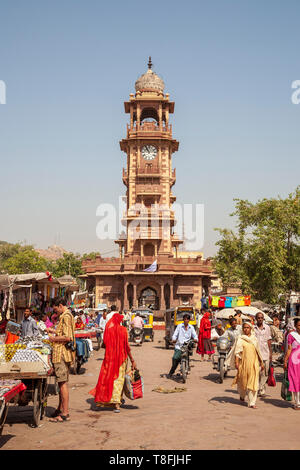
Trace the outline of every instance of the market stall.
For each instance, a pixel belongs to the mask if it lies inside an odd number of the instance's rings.
[[[94,327],[88,328],[90,329],[85,329],[75,330],[76,348],[76,355],[74,360],[73,369],[75,374],[78,374],[82,365],[87,362],[93,349],[91,339],[96,337],[97,333],[101,329]]]
[[[235,308],[245,306],[250,306],[251,304],[251,296],[249,295],[241,295],[237,296],[227,295],[220,296],[214,295],[210,295],[209,298],[209,307],[222,308]]]
[[[19,395],[26,390],[26,387],[21,380],[5,379],[0,379],[0,436],[1,436],[8,412],[9,402],[15,399]]]
[[[33,425],[37,427],[44,415],[47,403],[48,389],[48,381],[53,369],[52,368],[51,357],[52,349],[47,338],[39,335],[34,337],[26,337],[18,339],[14,344],[0,344],[0,381],[6,380],[22,382],[26,389],[23,389],[23,393],[18,392],[17,400],[13,397],[7,397],[5,407],[2,402],[3,411],[8,402],[14,399],[14,405],[27,406],[31,401],[33,405],[32,413]]]

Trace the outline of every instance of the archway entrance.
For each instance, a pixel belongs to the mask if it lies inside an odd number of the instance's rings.
[[[156,290],[150,287],[146,287],[146,288],[142,290],[138,301],[139,305],[140,306],[152,308],[152,309],[157,310],[159,309],[159,298],[158,298]]]

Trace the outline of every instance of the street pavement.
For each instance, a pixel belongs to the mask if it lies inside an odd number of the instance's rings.
[[[236,389],[231,387],[235,371],[230,371],[222,384],[218,383],[218,374],[212,368],[211,362],[200,362],[200,356],[194,352],[191,372],[185,385],[179,380],[168,379],[164,376],[170,369],[173,350],[166,350],[164,346],[164,331],[159,330],[155,332],[154,342],[146,342],[140,347],[135,345],[131,346],[133,356],[145,381],[145,395],[143,399],[132,401],[127,399],[119,415],[108,409],[99,409],[95,407],[92,396],[87,393],[96,385],[105,350],[94,351],[87,364],[82,367],[79,375],[70,374],[70,413],[71,421],[62,423],[51,423],[46,415],[39,428],[31,428],[31,408],[10,407],[6,423],[0,441],[0,448],[5,450],[42,449],[54,450],[131,449],[137,450],[242,449],[300,449],[300,444],[297,432],[300,415],[293,409],[291,404],[282,400],[280,395],[282,368],[275,368],[277,384],[274,388],[267,387],[268,396],[257,401],[258,409],[251,409],[240,402]],[[51,394],[48,399],[47,415],[57,407],[58,397]],[[152,390],[161,387],[166,391],[184,386],[185,390],[177,393],[158,393]]]

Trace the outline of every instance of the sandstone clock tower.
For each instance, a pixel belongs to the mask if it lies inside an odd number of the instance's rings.
[[[123,169],[123,181],[127,188],[127,209],[122,222],[126,228],[126,235],[115,241],[120,245],[120,256],[129,255],[134,255],[151,257],[165,254],[177,256],[177,247],[182,242],[174,232],[175,219],[172,205],[176,198],[171,191],[176,179],[176,173],[172,166],[172,154],[178,150],[179,143],[172,136],[172,127],[169,121],[169,117],[174,111],[174,102],[169,101],[169,94],[164,94],[164,82],[153,70],[150,56],[147,71],[135,83],[136,94],[130,94],[130,101],[125,103],[125,112],[130,114],[130,123],[127,127],[127,137],[120,142],[121,150],[125,152],[127,157],[126,169]]]
[[[179,144],[172,136],[172,127],[169,121],[170,115],[174,113],[174,102],[170,101],[168,93],[164,94],[164,82],[152,69],[151,57],[149,58],[148,69],[135,83],[135,91],[125,103],[125,111],[130,117],[125,138],[120,141],[120,148],[125,153],[126,164],[123,170],[123,182],[126,187],[126,207],[122,221],[124,229],[116,242],[119,246],[119,257],[87,259],[83,261],[87,290],[95,291],[95,307],[100,303],[116,305],[118,309],[129,309],[140,306],[151,306],[157,318],[161,318],[166,308],[186,303],[197,306],[201,305],[202,292],[208,293],[212,278],[216,278],[210,260],[204,260],[202,252],[184,252],[177,250],[182,242],[174,231],[176,224],[173,205],[176,199],[172,191],[176,178],[176,173],[172,163],[174,153],[178,150]],[[153,263],[153,270],[146,270]]]

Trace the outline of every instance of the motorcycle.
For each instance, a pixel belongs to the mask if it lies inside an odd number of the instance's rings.
[[[136,344],[141,345],[143,345],[142,344],[144,340],[144,333],[142,328],[139,328],[135,327],[130,330],[130,340]]]
[[[218,356],[214,355],[213,358],[213,368],[217,370],[220,374],[220,383],[223,383],[224,377],[226,377],[229,367],[225,363],[226,358],[232,346],[231,342],[228,338],[220,336],[217,340],[216,344],[218,353]]]
[[[189,340],[182,345],[180,349],[182,354],[181,356],[180,367],[182,378],[183,383],[185,383],[187,378],[187,376],[191,368],[190,367],[190,357],[193,354],[194,340]]]

